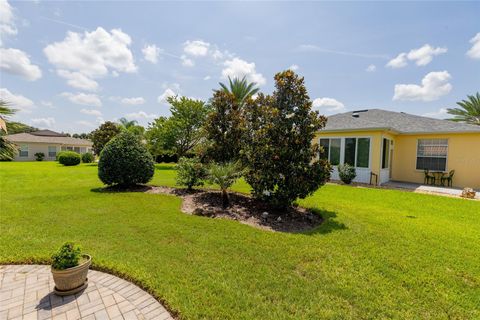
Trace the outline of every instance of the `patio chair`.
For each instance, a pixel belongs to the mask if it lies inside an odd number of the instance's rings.
[[[434,175],[430,175],[428,169],[424,169],[424,184],[435,184],[435,181],[436,179]]]
[[[452,186],[453,181],[453,177],[455,173],[455,170],[451,170],[448,175],[441,178],[441,185],[444,186],[445,182],[446,180],[447,182],[447,186],[450,187]]]

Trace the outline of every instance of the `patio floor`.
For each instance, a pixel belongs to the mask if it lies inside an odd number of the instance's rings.
[[[113,319],[156,319],[160,320],[173,319],[166,309],[153,297],[135,285],[129,282],[109,274],[93,270],[89,270],[88,276],[89,284],[86,289],[72,296],[60,297],[52,293],[54,283],[50,270],[50,266],[40,265],[2,265],[0,269],[0,319],[11,320],[23,319],[28,320],[56,319],[69,320],[84,319],[88,320]]]
[[[411,183],[395,181],[388,181],[390,182],[382,183],[382,187],[410,190],[410,191],[424,193],[430,193],[447,196],[451,196],[460,197],[462,193],[462,189],[438,186],[427,185]],[[477,189],[477,194],[475,199],[480,199],[480,193]]]

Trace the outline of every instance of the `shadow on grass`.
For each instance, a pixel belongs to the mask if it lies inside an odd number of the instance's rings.
[[[115,186],[102,187],[94,188],[90,189],[91,192],[100,193],[121,193],[140,192],[144,192],[148,191],[152,189],[152,187],[147,185],[135,185],[126,187],[122,186],[114,185]]]
[[[334,231],[344,230],[348,229],[346,225],[335,220],[337,216],[336,212],[321,209],[317,208],[309,208],[312,212],[322,217],[323,221],[317,228],[305,232],[303,233],[307,235],[320,234],[326,234],[330,233]]]

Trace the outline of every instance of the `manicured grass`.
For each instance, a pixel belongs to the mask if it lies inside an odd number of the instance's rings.
[[[52,162],[0,163],[1,214],[0,219],[0,263],[46,260],[66,240],[76,241],[93,255],[95,266],[109,268],[128,275],[153,291],[184,319],[480,319],[480,202],[396,191],[328,185],[300,204],[317,209],[327,220],[321,227],[307,234],[292,234],[265,232],[233,221],[191,216],[179,212],[180,199],[172,196],[136,193],[101,193],[95,165],[64,167]],[[175,173],[170,166],[158,165],[152,184],[173,185]],[[234,187],[242,192],[249,189],[243,181]]]

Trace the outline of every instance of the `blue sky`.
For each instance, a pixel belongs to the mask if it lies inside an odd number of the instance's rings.
[[[258,82],[262,91],[268,93],[273,90],[273,75],[290,67],[303,76],[315,108],[326,114],[366,108],[380,108],[442,118],[446,117],[445,108],[454,106],[456,102],[480,90],[480,24],[478,20],[480,2],[363,3],[281,2],[88,2],[0,1],[1,58],[0,94],[19,109],[16,119],[38,127],[70,132],[90,132],[103,121],[127,117],[145,125],[157,116],[170,114],[164,97],[175,94],[206,100],[225,77],[246,75],[249,80]]]

